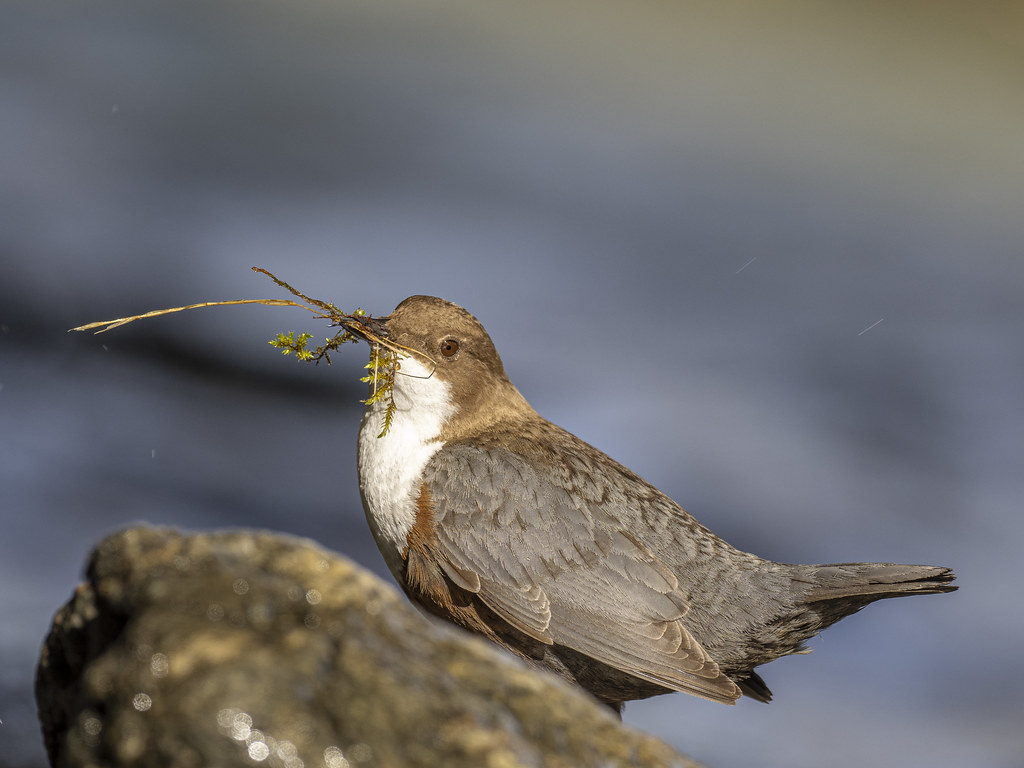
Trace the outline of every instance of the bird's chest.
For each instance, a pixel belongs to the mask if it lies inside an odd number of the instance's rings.
[[[423,481],[424,471],[432,456],[445,445],[438,437],[449,410],[441,402],[430,408],[432,398],[424,398],[424,392],[416,392],[418,398],[396,387],[395,400],[397,408],[390,430],[383,437],[379,437],[383,421],[383,403],[367,406],[360,428],[358,447],[358,469],[361,496],[371,532],[389,568],[397,579],[401,582],[408,535],[415,525],[418,508],[417,501]]]

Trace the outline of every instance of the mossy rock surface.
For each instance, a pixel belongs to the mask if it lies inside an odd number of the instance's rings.
[[[687,768],[696,765],[656,739],[623,725],[608,709],[560,681],[530,669],[484,641],[421,616],[390,586],[347,560],[305,540],[262,532],[240,531],[198,534],[142,527],[119,532],[100,542],[91,556],[87,579],[58,613],[44,647],[38,671],[37,698],[47,749],[54,766],[282,766],[286,768],[365,766],[480,768],[630,766]]]

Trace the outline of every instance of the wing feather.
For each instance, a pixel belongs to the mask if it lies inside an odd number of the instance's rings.
[[[539,473],[525,456],[505,450],[452,445],[438,451],[427,466],[425,478],[433,499],[438,551],[444,570],[455,583],[476,594],[488,607],[516,628],[539,641],[567,646],[638,678],[729,704],[739,696],[739,690],[687,630],[684,620],[690,605],[674,574],[634,535],[622,527],[612,509],[605,508],[596,493],[585,500],[564,482]]]

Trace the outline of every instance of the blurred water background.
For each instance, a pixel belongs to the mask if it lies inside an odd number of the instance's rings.
[[[871,560],[931,563],[956,567],[962,588],[958,594],[877,604],[819,637],[814,655],[781,660],[761,670],[777,700],[723,707],[678,694],[628,706],[626,719],[715,768],[1023,766],[1020,561],[1024,529],[1024,5],[1001,2],[495,2],[383,0],[92,0],[6,0],[0,7],[0,713],[0,765],[45,765],[31,690],[36,655],[53,613],[71,593],[91,544],[135,520],[198,529],[262,527],[311,537],[386,576],[359,507],[354,455],[365,349],[347,349],[330,368],[297,365],[265,344],[279,330],[326,332],[299,310],[221,307],[150,320],[97,337],[64,332],[84,322],[205,300],[283,295],[248,267],[261,264],[313,295],[382,315],[411,293],[438,294],[468,307],[491,332],[513,380],[539,411],[641,473],[735,545],[781,561]]]

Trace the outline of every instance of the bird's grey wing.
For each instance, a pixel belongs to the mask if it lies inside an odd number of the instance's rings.
[[[646,681],[730,704],[741,694],[735,684],[727,678],[681,622],[690,604],[671,571],[602,505],[600,493],[573,494],[563,481],[540,473],[525,457],[502,449],[484,450],[456,445],[440,449],[426,466],[425,480],[431,499],[440,565],[456,584],[475,593],[492,610],[522,632],[541,641],[567,646]]]

